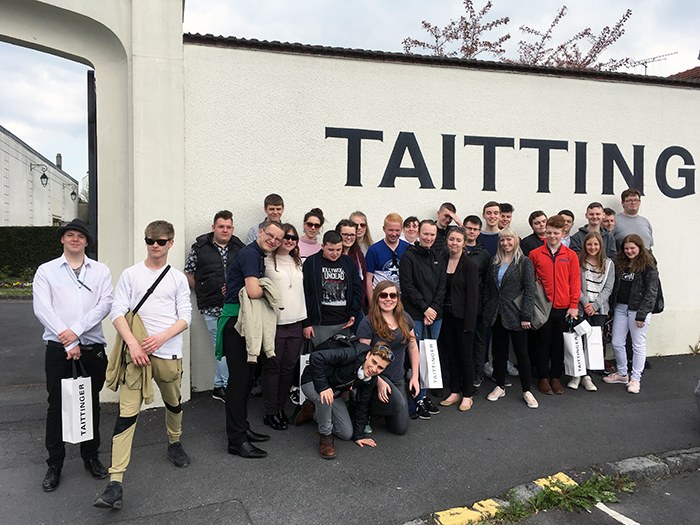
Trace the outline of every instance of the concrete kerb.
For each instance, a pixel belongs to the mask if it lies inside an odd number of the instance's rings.
[[[651,481],[664,478],[678,473],[700,470],[700,447],[674,451],[656,455],[651,455],[630,458],[615,462],[596,465],[586,469],[559,473],[511,488],[499,498],[491,498],[474,503],[471,507],[457,507],[437,512],[405,523],[404,525],[469,525],[491,517],[501,508],[506,508],[513,501],[524,502],[534,497],[544,488],[555,483],[572,484],[583,482],[596,473],[613,476],[627,476],[634,481]]]

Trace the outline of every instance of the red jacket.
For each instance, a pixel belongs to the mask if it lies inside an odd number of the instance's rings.
[[[581,290],[579,261],[576,253],[562,244],[553,256],[546,244],[530,251],[529,257],[534,266],[536,277],[540,279],[547,295],[552,303],[553,308],[561,309],[578,308],[578,302]]]

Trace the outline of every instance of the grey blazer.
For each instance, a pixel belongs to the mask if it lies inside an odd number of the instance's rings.
[[[535,281],[534,266],[528,257],[523,256],[517,264],[510,264],[503,276],[500,288],[498,284],[498,266],[491,264],[488,268],[484,285],[484,301],[483,318],[488,327],[495,323],[496,318],[500,313],[502,326],[507,330],[516,331],[522,330],[520,322],[531,321],[533,309],[535,290]],[[512,301],[522,293],[523,294],[522,307],[520,311]]]

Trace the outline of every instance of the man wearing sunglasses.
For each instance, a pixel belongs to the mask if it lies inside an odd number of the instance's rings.
[[[226,272],[231,265],[236,255],[244,246],[243,242],[234,235],[234,227],[232,213],[226,209],[215,214],[210,232],[199,236],[192,246],[186,261],[184,269],[190,288],[194,289],[198,308],[204,319],[214,347],[216,346],[217,324],[223,306],[226,289]],[[224,356],[216,364],[212,397],[225,403],[225,391],[228,381],[228,370]]]
[[[146,259],[124,270],[117,283],[110,317],[117,331],[127,346],[131,363],[127,363],[125,380],[119,389],[119,411],[112,440],[112,462],[109,470],[110,481],[105,490],[94,502],[96,507],[121,509],[123,495],[122,480],[130,460],[132,443],[139,411],[144,400],[148,403],[153,400],[144,389],[143,374],[151,373],[159,389],[165,405],[165,419],[168,442],[166,458],[179,468],[188,467],[190,460],[180,441],[182,430],[182,406],[180,402],[183,346],[182,332],[189,327],[191,320],[190,290],[185,274],[173,268],[167,268],[168,254],[174,243],[174,226],[167,221],[159,220],[151,223],[145,228]],[[125,316],[136,308],[151,287],[152,292],[141,305],[138,314],[148,335],[142,340],[137,339]],[[162,279],[152,288],[162,274]]]
[[[239,251],[228,271],[226,282],[226,295],[222,312],[219,322],[219,338],[221,342],[221,349],[217,341],[217,356],[221,351],[226,358],[229,374],[229,381],[226,390],[226,429],[228,440],[228,453],[249,459],[265,458],[268,453],[252,444],[269,440],[269,436],[251,431],[248,419],[247,405],[256,363],[249,363],[246,341],[235,328],[239,316],[240,306],[239,293],[244,287],[249,299],[260,299],[265,294],[259,280],[265,276],[265,256],[275,251],[282,243],[285,233],[281,223],[269,220],[264,222],[257,233],[256,240]]]
[[[91,380],[93,421],[93,439],[80,443],[80,452],[86,469],[94,478],[101,479],[107,477],[107,470],[98,457],[100,442],[99,426],[100,422],[99,393],[104,384],[107,359],[104,347],[105,341],[101,323],[110,310],[113,298],[110,270],[104,265],[85,256],[85,249],[92,241],[88,228],[79,218],[58,229],[58,236],[63,247],[63,256],[40,265],[35,275],[33,285],[33,304],[35,315],[44,327],[43,339],[46,344],[45,359],[46,383],[49,407],[47,412],[45,444],[49,454],[47,461],[48,470],[42,484],[43,490],[49,493],[58,487],[65,455],[65,445],[62,434],[61,379],[72,377],[73,360],[80,360]]]

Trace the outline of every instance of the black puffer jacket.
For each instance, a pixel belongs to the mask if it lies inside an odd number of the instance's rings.
[[[313,382],[315,391],[319,393],[329,388],[333,389],[335,398],[352,387],[355,394],[355,411],[353,419],[353,441],[365,437],[364,430],[367,424],[369,413],[369,407],[372,395],[377,383],[377,378],[373,377],[368,381],[359,380],[356,373],[361,366],[370,350],[370,346],[357,342],[354,347],[346,347],[315,351],[310,354],[309,363],[302,375],[301,384]]]
[[[401,258],[399,274],[401,295],[403,304],[406,311],[414,320],[423,320],[425,310],[432,307],[438,314],[438,320],[442,315],[442,309],[445,292],[446,278],[445,259],[434,252],[432,248],[425,248],[416,244],[408,248]]]
[[[647,314],[652,313],[656,300],[659,289],[659,278],[658,269],[648,266],[641,272],[636,272],[632,281],[629,295],[628,308],[631,311],[636,311],[635,321],[645,321]],[[611,309],[615,308],[620,287],[620,281],[619,276],[621,271],[617,270],[614,288],[610,298]]]
[[[221,256],[213,241],[213,232],[198,236],[191,249],[197,254],[197,266],[194,274],[197,305],[200,310],[209,307],[223,307],[224,299],[221,290],[226,281],[226,276],[236,255],[244,246],[241,240],[233,235],[226,247],[228,251],[227,266],[224,267]]]

